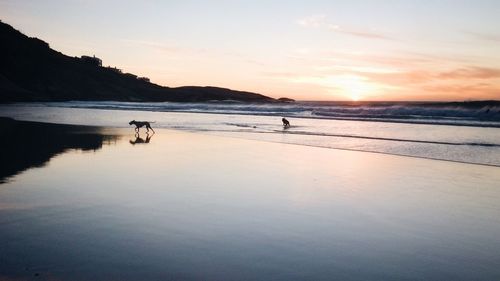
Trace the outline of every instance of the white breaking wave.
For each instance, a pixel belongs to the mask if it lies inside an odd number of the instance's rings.
[[[477,126],[500,127],[500,102],[432,103],[405,103],[401,102],[369,103],[354,104],[343,102],[310,102],[249,104],[245,103],[226,103],[222,102],[204,103],[175,103],[171,102],[151,103],[127,102],[69,102],[45,103],[49,106],[80,108],[153,111],[160,112],[182,112],[205,113],[236,114],[249,115],[282,116],[302,118],[335,119],[378,121],[413,123]]]
[[[374,152],[488,165],[500,167],[500,135],[499,106],[495,102],[470,104],[436,103],[432,104],[386,103],[352,105],[345,103],[320,103],[306,102],[286,104],[189,103],[77,102],[65,102],[63,103],[37,103],[5,105],[0,106],[0,116],[10,117],[20,120],[56,123],[130,128],[129,121],[133,119],[155,121],[154,128],[163,128],[265,141],[322,147]],[[281,116],[286,116],[291,123],[292,127],[284,129],[281,123]]]

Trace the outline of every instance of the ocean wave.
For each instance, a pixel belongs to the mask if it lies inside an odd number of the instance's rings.
[[[500,101],[448,103],[375,102],[354,103],[342,102],[306,102],[284,103],[227,103],[223,102],[201,103],[176,103],[170,102],[150,103],[128,102],[61,102],[44,104],[50,106],[77,108],[86,108],[116,110],[133,110],[163,112],[185,112],[253,115],[278,116],[301,118],[335,119],[365,121],[405,122],[410,123],[455,125],[500,127]]]
[[[440,120],[459,120],[496,121],[500,121],[500,106],[494,105],[486,105],[478,108],[465,106],[411,105],[391,105],[387,106],[370,106],[348,107],[341,107],[337,106],[329,107],[322,107],[312,112],[315,115],[321,116],[342,117],[374,118],[403,119],[417,119]]]
[[[4,116],[26,120],[55,123],[118,127],[128,127],[128,122],[132,119],[156,121],[154,128],[172,129],[273,142],[341,149],[365,151],[488,165],[500,166],[500,122],[479,120],[478,116],[486,114],[498,114],[498,107],[495,103],[487,104],[411,104],[397,103],[359,104],[355,106],[348,104],[324,103],[268,104],[263,105],[210,103],[206,104],[139,103],[93,102],[68,102],[64,103],[5,105],[1,111]],[[293,127],[286,130],[282,128],[280,115],[289,117]],[[375,121],[386,123],[364,122],[339,122],[331,119]],[[315,117],[312,112],[332,114],[333,117]],[[412,116],[397,119],[393,117],[404,113]],[[218,113],[216,114],[188,114],[191,112]],[[376,118],[385,113],[391,118]],[[445,123],[454,126],[440,126]],[[456,125],[469,126],[459,128]]]

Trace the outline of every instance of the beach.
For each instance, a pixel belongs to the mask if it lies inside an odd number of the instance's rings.
[[[500,1],[485,0],[461,1],[240,1],[26,1],[0,0],[0,280],[101,281],[169,280],[178,281],[310,281],[500,281],[500,31]]]
[[[131,128],[73,126],[4,120],[3,145],[9,158],[19,153],[27,163],[13,167],[12,160],[2,157],[2,170],[10,167],[10,173],[3,173],[0,193],[0,280],[373,280],[500,280],[500,189],[500,171],[498,167],[454,162],[245,139],[158,128],[155,134],[146,135],[142,130],[137,137]],[[33,152],[47,147],[45,155],[30,158]]]

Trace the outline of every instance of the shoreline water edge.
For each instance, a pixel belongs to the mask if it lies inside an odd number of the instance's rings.
[[[367,121],[305,118],[282,111],[276,112],[276,108],[267,108],[273,115],[250,114],[252,110],[240,108],[244,105],[237,105],[239,112],[225,108],[207,113],[192,105],[188,111],[155,111],[166,104],[155,104],[153,109],[149,103],[138,107],[138,103],[127,103],[72,102],[68,103],[13,104],[0,106],[0,116],[9,117],[19,120],[66,124],[103,126],[108,127],[129,127],[128,123],[132,120],[154,121],[154,127],[257,140],[330,148],[363,151],[485,165],[500,166],[500,127],[482,125],[478,126],[444,125],[439,123],[427,124],[415,124],[411,122],[399,122],[372,120]],[[281,116],[291,119],[291,126],[283,130]],[[474,121],[490,123],[494,121]],[[184,107],[191,105],[174,105]],[[111,104],[114,109],[109,109]],[[246,114],[240,114],[245,110]]]

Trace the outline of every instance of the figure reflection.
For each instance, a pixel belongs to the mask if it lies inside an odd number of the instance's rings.
[[[137,132],[135,135],[135,140],[129,140],[130,144],[134,145],[139,144],[145,144],[149,143],[151,139],[154,134],[154,131],[151,135],[148,133],[146,133],[146,137],[145,139],[140,137],[140,134]]]

